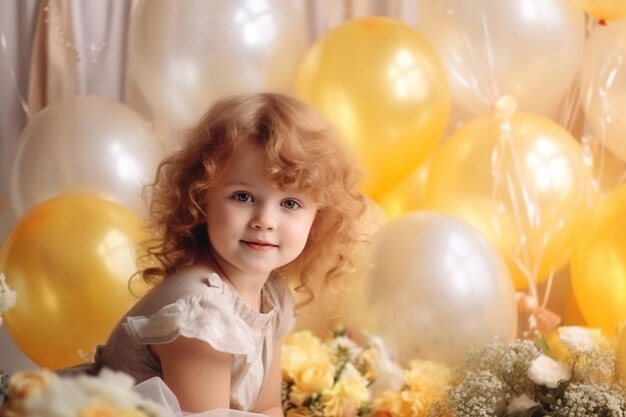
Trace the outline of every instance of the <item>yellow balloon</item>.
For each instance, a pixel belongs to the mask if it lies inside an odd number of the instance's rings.
[[[479,229],[493,243],[505,260],[517,289],[525,288],[529,282],[541,283],[552,271],[556,271],[568,261],[576,228],[583,222],[591,193],[590,168],[585,164],[582,146],[564,129],[555,123],[540,116],[520,112],[514,114],[508,122],[501,122],[494,117],[486,116],[473,120],[455,133],[440,147],[433,157],[426,192],[426,205],[430,208],[454,214]]]
[[[299,96],[319,109],[338,129],[356,150],[365,173],[364,190],[370,197],[375,198],[390,190],[405,178],[434,151],[446,125],[449,109],[449,89],[443,65],[434,50],[415,29],[391,19],[379,17],[368,17],[349,21],[328,32],[307,53],[296,78],[296,91]]]
[[[615,20],[620,19],[626,16],[626,1],[622,0],[579,0],[584,10],[591,16],[601,20]]]
[[[425,208],[425,193],[430,165],[430,159],[424,162],[404,180],[390,191],[378,198],[378,202],[390,218],[395,218],[402,214]]]
[[[7,331],[18,347],[35,363],[46,368],[56,369],[76,364],[91,358],[96,345],[103,343],[116,323],[137,299],[129,290],[129,278],[137,270],[134,249],[139,237],[141,226],[139,219],[130,209],[112,202],[88,195],[62,195],[35,207],[19,220],[10,233],[0,253],[0,271],[6,274],[8,285],[17,292],[17,304],[4,315]]]
[[[606,194],[595,203],[589,216],[585,219],[584,226],[576,243],[571,262],[572,285],[578,305],[589,326],[601,328],[611,334],[617,330],[617,325],[626,318],[626,216],[626,185],[622,185]]]

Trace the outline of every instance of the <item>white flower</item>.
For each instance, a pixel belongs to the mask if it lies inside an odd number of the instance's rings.
[[[124,373],[103,369],[98,377],[83,375],[72,377],[59,378],[51,382],[40,395],[31,397],[26,400],[25,407],[29,415],[41,417],[62,417],[79,415],[80,411],[89,405],[98,404],[105,405],[120,410],[135,410],[140,407],[146,410],[151,415],[165,415],[163,410],[154,403],[146,400],[133,390],[134,382],[133,378]]]
[[[397,391],[401,388],[404,382],[404,373],[402,368],[395,362],[391,358],[381,338],[374,336],[370,336],[369,341],[370,345],[376,349],[379,353],[376,357],[376,359],[372,365],[376,375],[375,381],[371,384],[370,389],[375,398],[376,397],[385,390]]]
[[[555,360],[545,355],[540,355],[531,363],[527,373],[530,379],[536,384],[545,386],[549,388],[556,388],[560,380],[569,380],[571,376],[571,371],[568,365],[564,363],[555,361]]]
[[[343,334],[342,336],[333,337],[333,339],[326,343],[327,346],[331,352],[337,352],[341,349],[344,349],[348,354],[349,359],[353,361],[363,352],[363,348],[357,345],[353,340]]]
[[[568,326],[559,328],[559,341],[565,346],[573,352],[584,352],[592,349],[600,343],[602,337],[600,329],[590,329],[577,326]]]
[[[507,414],[516,412],[525,411],[539,404],[537,403],[525,394],[522,394],[513,398],[509,403],[506,410]]]
[[[0,272],[0,313],[9,309],[13,307],[15,304],[17,296],[16,292],[11,289],[6,282],[6,278],[4,274]]]
[[[15,304],[17,296],[16,292],[11,289],[6,282],[6,278],[4,274],[0,272],[0,325],[2,325],[3,319],[2,321],[1,313],[13,307]]]

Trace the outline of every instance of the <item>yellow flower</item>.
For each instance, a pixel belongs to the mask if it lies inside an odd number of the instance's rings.
[[[35,395],[39,395],[50,382],[59,377],[53,372],[46,369],[42,369],[34,371],[28,371],[18,372],[12,375],[9,382],[9,398],[21,400]]]
[[[409,390],[404,390],[399,392],[393,391],[386,391],[379,397],[375,401],[374,406],[375,414],[383,414],[387,412],[393,417],[418,417],[425,416],[428,411],[430,405],[430,401],[426,393]]]
[[[355,416],[360,406],[366,401],[370,400],[370,393],[368,389],[368,382],[351,363],[347,363],[338,380],[331,388],[324,390],[321,397],[321,401],[324,408],[324,414],[329,417],[351,417]]]
[[[313,413],[310,408],[302,407],[299,407],[288,410],[285,417],[312,417]]]
[[[116,407],[111,406],[106,404],[96,403],[92,403],[81,409],[78,413],[78,417],[147,417],[146,413],[140,410],[134,409],[130,409],[122,410]]]
[[[327,351],[318,338],[308,331],[289,334],[284,340],[281,362],[282,362],[283,378],[294,383],[293,398],[289,399],[297,405],[301,405],[311,394],[320,392],[332,386],[335,372],[335,368]]]
[[[451,369],[445,365],[425,360],[412,360],[409,364],[409,369],[405,371],[405,383],[411,391],[422,392],[429,398],[434,397],[440,397],[451,383],[453,378]]]

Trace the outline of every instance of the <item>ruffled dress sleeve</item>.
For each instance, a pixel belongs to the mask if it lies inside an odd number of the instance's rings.
[[[249,328],[243,320],[234,312],[231,292],[226,291],[225,284],[214,274],[205,279],[204,284],[194,289],[191,293],[183,296],[174,302],[166,305],[150,316],[142,316],[128,317],[125,324],[126,331],[136,342],[143,345],[168,343],[180,336],[202,340],[218,351],[232,354],[245,356],[247,362],[253,361],[256,352],[255,343],[250,334]]]

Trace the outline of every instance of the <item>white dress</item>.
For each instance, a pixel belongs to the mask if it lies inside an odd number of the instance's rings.
[[[209,344],[216,350],[232,354],[230,408],[246,412],[253,408],[257,399],[271,363],[274,342],[289,332],[294,324],[292,295],[286,284],[279,277],[270,277],[262,290],[261,313],[249,307],[237,293],[216,274],[206,267],[199,265],[182,270],[167,278],[145,296],[131,309],[114,330],[106,343],[97,349],[93,373],[104,367],[125,372],[134,377],[137,383],[137,390],[149,398],[168,405],[175,415],[181,415],[175,398],[163,382],[160,364],[147,345],[153,344],[168,343],[180,336],[199,339]],[[205,414],[209,416],[241,416],[245,414],[222,410],[222,414]]]

